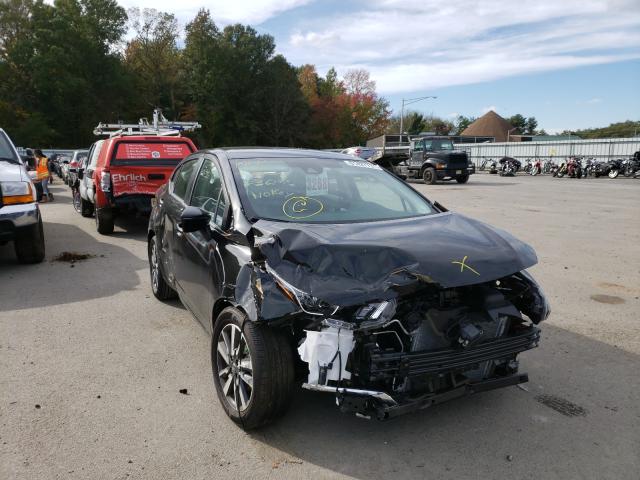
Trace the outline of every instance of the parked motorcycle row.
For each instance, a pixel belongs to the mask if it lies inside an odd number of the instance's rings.
[[[523,166],[521,161],[511,157],[503,157],[497,161],[493,159],[485,159],[478,167],[478,171],[487,171],[491,174],[498,174],[502,176],[514,176],[519,172],[534,176],[544,174],[548,174],[558,178],[566,177],[573,178],[582,178],[607,176],[614,179],[621,175],[635,178],[640,176],[640,151],[626,159],[615,159],[607,161],[584,157],[570,157],[565,161],[558,163],[552,160],[526,159]]]

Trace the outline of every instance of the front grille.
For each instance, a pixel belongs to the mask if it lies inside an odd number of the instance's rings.
[[[494,338],[482,343],[464,349],[458,348],[449,348],[427,351],[404,353],[384,353],[374,352],[370,355],[369,372],[365,372],[369,381],[383,380],[395,377],[411,377],[464,371],[473,369],[484,362],[492,360],[501,360],[513,358],[518,354],[537,346],[540,336],[540,330],[532,325],[526,331],[516,334]]]
[[[450,154],[448,163],[450,168],[466,168],[468,164],[467,156],[463,153],[453,153],[455,154]]]

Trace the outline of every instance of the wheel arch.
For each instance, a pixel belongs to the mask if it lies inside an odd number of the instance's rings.
[[[212,311],[210,325],[212,334],[218,317],[222,311],[226,308],[231,307],[235,308],[242,312],[247,318],[249,320],[251,320],[244,308],[231,299],[226,297],[216,299]]]

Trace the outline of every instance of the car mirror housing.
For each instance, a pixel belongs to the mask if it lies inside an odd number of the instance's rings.
[[[209,225],[211,218],[210,214],[207,213],[197,207],[191,206],[187,206],[180,215],[180,221],[179,225],[182,230],[187,233],[189,232],[193,232],[204,229]]]

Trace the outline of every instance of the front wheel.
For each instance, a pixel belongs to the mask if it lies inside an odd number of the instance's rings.
[[[463,184],[467,183],[469,179],[469,175],[468,174],[466,175],[457,176],[456,179],[457,183],[462,184]]]
[[[431,185],[435,184],[437,180],[437,176],[436,171],[433,167],[425,167],[422,173],[422,179],[425,184]]]
[[[19,262],[22,263],[38,263],[42,262],[45,256],[45,245],[42,221],[41,220],[36,224],[24,229],[20,232],[14,242],[15,252]]]
[[[619,174],[619,170],[612,170],[614,169],[610,170],[609,175],[608,173],[609,178],[613,179],[617,178]]]
[[[268,423],[284,412],[288,406],[293,395],[294,364],[291,346],[282,332],[273,327],[253,323],[239,310],[233,307],[228,307],[221,312],[215,323],[211,344],[212,366],[215,387],[219,399],[228,416],[246,430],[254,429]]]
[[[632,177],[634,174],[635,173],[633,167],[631,166],[627,166],[624,171],[623,174],[625,177]]]

